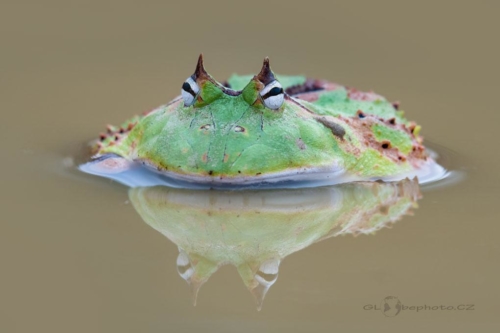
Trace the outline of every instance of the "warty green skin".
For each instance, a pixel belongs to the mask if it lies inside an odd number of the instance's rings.
[[[282,175],[305,174],[319,172],[340,172],[358,179],[372,179],[408,173],[419,168],[428,161],[418,133],[419,127],[403,118],[403,114],[384,98],[372,93],[363,93],[321,80],[323,89],[286,96],[283,105],[277,110],[266,109],[258,93],[265,86],[257,77],[233,75],[228,82],[231,87],[232,93],[210,77],[198,81],[200,92],[194,105],[186,107],[181,97],[140,117],[136,117],[121,126],[126,129],[123,134],[114,135],[114,129],[95,146],[95,158],[110,154],[117,154],[129,161],[138,161],[168,175],[185,179],[231,182],[241,180],[257,180]],[[306,84],[306,78],[301,76],[277,76],[284,90]]]

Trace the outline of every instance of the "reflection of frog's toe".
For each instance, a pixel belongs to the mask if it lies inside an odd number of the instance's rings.
[[[178,273],[189,285],[192,290],[195,303],[200,288],[221,265],[230,264],[236,267],[244,283],[256,299],[259,309],[269,288],[277,281],[280,262],[287,256],[323,239],[348,234],[370,234],[395,222],[411,209],[416,207],[416,201],[421,197],[417,180],[406,180],[395,183],[364,182],[309,189],[253,191],[221,191],[176,189],[165,187],[137,187],[129,190],[129,197],[134,207],[145,222],[164,235],[179,247],[177,262]]]

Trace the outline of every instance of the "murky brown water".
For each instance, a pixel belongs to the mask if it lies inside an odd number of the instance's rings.
[[[499,71],[498,18],[500,7],[497,2],[422,4],[402,5],[395,2],[373,5],[348,2],[341,4],[298,3],[290,6],[258,1],[245,4],[212,4],[118,1],[101,2],[36,1],[4,4],[0,12],[0,87],[2,172],[0,179],[2,191],[0,233],[0,332],[298,332],[369,331],[379,332],[438,330],[496,332],[500,325],[499,253],[498,236],[499,157],[497,144]],[[302,73],[365,89],[371,88],[393,100],[400,100],[409,117],[422,124],[424,136],[434,142],[451,167],[467,174],[462,182],[442,188],[420,188],[410,184],[381,188],[362,187],[260,197],[203,197],[158,189],[129,189],[107,180],[79,173],[70,167],[72,156],[107,123],[117,123],[134,114],[160,105],[176,95],[182,82],[193,71],[198,52],[204,52],[208,71],[221,81],[233,72],[253,73],[259,70],[263,56],[270,56],[276,73]],[[398,300],[405,306],[445,306],[474,305],[468,310],[403,310],[389,318],[378,309],[388,295],[387,304],[392,309]],[[186,280],[193,286],[212,275],[200,290],[195,308]],[[258,296],[270,284],[261,312],[257,310],[250,289]],[[243,219],[230,224],[225,212],[239,208]],[[351,206],[359,200],[365,204],[364,216],[356,216]],[[395,223],[390,221],[410,209],[415,213]],[[380,202],[367,200],[369,191],[376,191]],[[251,229],[245,221],[259,221],[263,226]],[[362,233],[388,225],[371,236]],[[187,233],[198,226],[207,233]],[[293,220],[293,231],[281,221]],[[218,263],[233,263],[225,265],[213,273]]]

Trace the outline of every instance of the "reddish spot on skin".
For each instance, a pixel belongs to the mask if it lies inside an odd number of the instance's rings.
[[[100,133],[99,137],[101,141],[105,140],[107,137],[107,135],[103,133]]]
[[[416,127],[416,124],[415,123],[411,123],[408,127],[409,131],[413,134]]]
[[[229,158],[229,155],[228,154],[224,154],[224,159],[223,160],[225,164],[228,160]]]
[[[157,109],[155,108],[151,109],[143,112],[142,114],[145,116],[152,112],[153,111]]]
[[[96,161],[96,162],[91,164],[90,168],[100,173],[112,174],[122,172],[130,168],[130,163],[126,160],[122,158],[118,157],[111,157],[100,161]]]
[[[109,134],[113,134],[115,131],[116,130],[114,126],[110,125],[107,125],[106,127],[107,131]]]
[[[320,95],[320,92],[310,92],[312,93],[308,93],[300,94],[293,97],[309,102],[313,102],[318,100]]]
[[[348,91],[348,96],[351,100],[364,101],[368,101],[385,100],[382,96],[377,94],[372,91],[368,92],[363,92],[353,88],[349,88]]]
[[[358,136],[359,138],[363,138],[362,142],[365,147],[369,147],[377,150],[384,156],[396,162],[407,161],[416,166],[423,160],[426,161],[426,155],[425,150],[418,138],[412,137],[413,147],[413,151],[406,156],[403,155],[397,148],[392,146],[388,140],[381,142],[377,141],[372,131],[372,126],[376,124],[388,126],[385,120],[382,121],[377,117],[367,114],[365,118],[351,118],[350,126]],[[408,131],[404,124],[394,124],[394,128]],[[354,154],[356,154],[351,147],[346,147],[347,150]],[[343,121],[345,117],[339,115],[338,119]],[[388,145],[384,148],[383,146],[384,142]]]
[[[206,163],[208,159],[207,153],[206,153],[202,155],[202,161]]]

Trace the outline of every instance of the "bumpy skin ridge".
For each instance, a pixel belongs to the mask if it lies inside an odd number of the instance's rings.
[[[107,131],[93,147],[94,156],[99,157],[108,154],[115,154],[132,161],[141,161],[162,171],[176,174],[223,178],[240,177],[255,177],[292,170],[335,167],[354,175],[367,178],[401,174],[419,167],[428,159],[419,134],[420,126],[406,120],[395,104],[372,92],[363,92],[325,81],[307,79],[301,76],[277,76],[284,89],[291,94],[286,96],[285,102],[279,110],[271,110],[264,107],[256,97],[262,84],[254,77],[233,75],[225,85],[240,93],[226,94],[211,78],[200,82],[201,92],[194,106],[185,107],[182,99],[178,97],[169,103],[141,116],[136,116],[117,127],[108,126]]]

